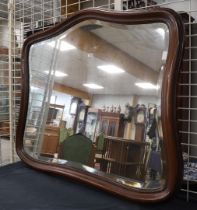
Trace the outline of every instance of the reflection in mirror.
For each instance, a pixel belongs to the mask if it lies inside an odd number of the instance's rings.
[[[88,20],[76,25],[67,31],[53,38],[33,44],[30,49],[29,58],[30,89],[28,111],[24,139],[24,147],[27,153],[34,158],[51,163],[66,165],[106,177],[122,185],[145,189],[157,189],[163,187],[166,182],[165,175],[166,171],[164,146],[161,122],[161,99],[162,77],[168,53],[169,35],[168,27],[163,23],[155,23],[132,25],[125,25],[93,20]]]

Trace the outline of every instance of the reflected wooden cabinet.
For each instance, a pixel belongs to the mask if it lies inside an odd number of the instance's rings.
[[[122,137],[124,132],[123,118],[121,114],[117,113],[104,112],[100,112],[99,127],[99,133],[102,133],[107,136]]]
[[[93,141],[95,142],[98,135],[102,133],[103,134],[106,136],[123,137],[124,131],[124,125],[123,118],[122,114],[118,113],[104,112],[99,109],[89,108],[88,110],[86,123],[85,134],[85,135]]]
[[[59,142],[59,127],[46,126],[45,131],[42,144],[41,149],[41,150],[40,154],[44,156],[52,156],[53,158],[54,153],[57,153],[58,152]]]
[[[10,133],[10,123],[8,122],[0,122],[0,136],[5,137],[9,137]]]
[[[52,156],[53,158],[54,153],[57,153],[58,151],[59,144],[60,128],[62,121],[63,114],[64,110],[64,105],[52,104],[50,104],[47,119],[47,123],[45,129],[42,143],[41,148],[40,154],[44,156]]]
[[[112,174],[117,174],[117,175],[129,178],[134,178],[138,180],[144,180],[146,175],[145,173],[148,154],[150,148],[148,143],[142,142],[137,142],[133,140],[129,140],[113,137],[106,137],[104,140],[104,145],[102,153],[101,163],[100,166],[101,170],[107,173]]]
[[[135,141],[141,142],[145,141],[145,124],[141,123],[136,123],[135,126],[136,124],[135,129]]]

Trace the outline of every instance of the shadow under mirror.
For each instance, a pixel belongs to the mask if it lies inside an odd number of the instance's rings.
[[[86,20],[57,36],[31,45],[29,55],[29,70],[30,86],[28,110],[24,138],[24,146],[26,153],[39,160],[57,164],[68,165],[78,169],[103,176],[123,185],[146,190],[162,188],[166,185],[166,165],[161,120],[161,93],[163,74],[168,54],[169,38],[169,31],[167,25],[163,23],[153,23],[133,25],[125,25],[95,20]]]

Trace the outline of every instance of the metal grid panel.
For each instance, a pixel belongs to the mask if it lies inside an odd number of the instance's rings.
[[[7,1],[1,1],[0,4],[0,166],[3,165],[7,164],[10,162],[10,158],[9,151],[11,151],[10,136],[10,111],[9,113],[10,107],[10,91],[9,78],[10,74],[9,69],[9,40],[8,38],[10,33],[9,30],[8,12]]]
[[[13,16],[14,12],[13,1],[3,0],[0,3],[0,166],[8,164],[18,160],[15,150],[15,132],[16,134],[15,127],[16,129],[15,123],[17,122],[16,117],[18,112],[17,101],[20,102],[20,99],[16,97],[21,85],[20,78],[21,77],[16,74],[20,75],[21,70],[20,65],[20,53],[16,54],[17,51],[16,46],[16,33]]]
[[[196,139],[197,131],[197,103],[196,105],[197,97],[197,91],[196,87],[197,75],[196,67],[197,59],[197,32],[196,28],[197,12],[197,0],[153,0],[155,1],[147,0],[141,1],[119,0],[37,0],[33,1],[27,0],[15,0],[14,28],[18,33],[13,42],[17,43],[18,49],[16,45],[12,46],[14,54],[14,58],[18,56],[25,37],[30,34],[34,33],[39,30],[43,30],[66,18],[70,15],[79,10],[91,7],[102,8],[110,10],[133,10],[133,6],[135,9],[143,9],[155,6],[154,3],[158,6],[171,8],[183,14],[186,13],[185,23],[186,31],[186,45],[183,66],[181,70],[181,77],[178,85],[181,90],[177,100],[182,99],[177,110],[178,116],[180,116],[178,120],[179,126],[180,139],[182,142],[182,146],[184,153],[185,176],[184,177],[185,181],[182,190],[186,195],[187,200],[196,196],[197,192],[193,188],[193,184],[197,181],[197,177],[191,175],[196,170],[197,148],[197,143]],[[17,82],[17,77],[20,78],[20,69],[18,63],[14,61],[14,66],[13,71],[15,75],[15,85]],[[19,95],[15,95],[16,100],[20,99]],[[20,105],[15,105],[14,109]],[[136,4],[141,2],[142,4],[138,5]],[[16,117],[15,122],[18,121]]]

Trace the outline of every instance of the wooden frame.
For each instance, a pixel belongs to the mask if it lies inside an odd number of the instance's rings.
[[[120,196],[137,201],[144,202],[154,202],[163,200],[172,195],[179,185],[182,177],[181,151],[178,141],[176,123],[176,84],[182,57],[184,31],[182,22],[178,14],[172,10],[157,8],[138,12],[118,12],[110,12],[95,10],[86,10],[80,11],[66,20],[52,28],[29,37],[24,44],[22,54],[22,90],[20,114],[17,132],[16,149],[19,156],[23,161],[34,168],[48,172],[52,172],[66,176],[95,186]],[[28,107],[29,85],[29,51],[32,44],[54,37],[67,30],[76,24],[89,19],[93,19],[122,24],[141,24],[161,22],[166,24],[169,29],[169,50],[164,73],[161,100],[162,120],[162,124],[165,146],[167,167],[166,178],[166,184],[164,187],[153,190],[142,190],[124,186],[106,177],[93,173],[84,170],[80,170],[71,166],[52,164],[33,159],[33,158],[26,153],[23,146],[23,138]]]

